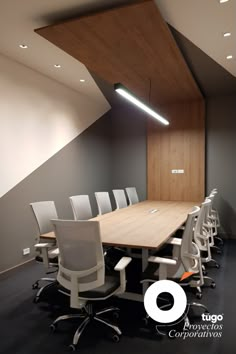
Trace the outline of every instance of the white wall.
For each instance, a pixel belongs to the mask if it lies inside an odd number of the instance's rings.
[[[6,193],[56,153],[111,108],[104,97],[99,101],[92,101],[87,97],[56,82],[4,56],[0,55],[0,164],[1,168],[0,179],[0,197]]]

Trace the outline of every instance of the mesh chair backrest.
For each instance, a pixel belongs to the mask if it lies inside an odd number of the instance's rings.
[[[195,206],[192,211],[188,214],[187,219],[185,226],[185,228],[183,234],[181,246],[181,259],[183,264],[186,271],[195,271],[198,269],[195,269],[197,265],[193,257],[192,259],[190,255],[195,254],[195,250],[193,248],[192,241],[193,243],[194,230],[196,222],[196,218],[198,217],[200,210],[199,206]]]
[[[211,204],[209,206],[208,212],[208,216],[211,216],[212,212],[214,199],[217,193],[212,193],[204,200],[208,199],[211,200]]]
[[[204,236],[205,234],[204,228],[204,224],[206,221],[208,210],[211,204],[211,200],[207,199],[205,199],[205,200],[201,205],[201,206],[197,220],[194,230],[194,241],[201,250],[207,250],[207,246],[205,242],[200,236]]]
[[[213,194],[218,194],[218,192],[217,188],[215,188],[211,190],[210,195]]]
[[[39,234],[44,234],[49,232],[53,230],[53,227],[51,223],[51,219],[57,219],[58,217],[54,201],[42,201],[40,202],[35,202],[30,204],[37,222],[39,230]]]
[[[85,291],[93,289],[104,284],[104,278],[105,272],[103,250],[101,240],[99,222],[97,221],[85,221],[63,220],[51,220],[54,228],[60,255],[58,279],[59,283],[68,289],[72,288],[71,280],[74,272],[77,272],[76,279],[78,282],[80,291]],[[100,265],[100,269],[92,269],[98,265]]]
[[[115,189],[117,190],[113,190],[113,192],[116,204],[116,208],[119,209],[127,207],[127,201],[125,193],[123,189]]]
[[[72,208],[74,217],[74,220],[88,220],[92,218],[92,213],[90,201],[88,195],[75,195],[77,196],[71,196],[70,199],[69,197]]]
[[[129,187],[125,188],[128,198],[130,206],[131,205],[138,203],[139,201],[138,195],[135,187]]]
[[[98,207],[99,215],[102,215],[108,213],[112,211],[111,201],[110,200],[109,193],[107,192],[95,192],[95,195]]]

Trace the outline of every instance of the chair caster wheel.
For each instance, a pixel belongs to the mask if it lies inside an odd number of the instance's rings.
[[[202,293],[197,293],[196,295],[197,299],[202,299]]]
[[[210,286],[211,286],[212,289],[216,288],[216,283],[214,282],[212,282]]]
[[[220,264],[216,263],[215,266],[215,268],[220,269]]]
[[[113,316],[112,314],[114,320],[118,320],[120,316],[119,312],[117,311],[113,312]]]
[[[37,282],[33,284],[32,287],[33,290],[38,289],[39,289],[39,283]]]
[[[70,344],[68,349],[71,351],[76,351],[76,346],[74,344]]]
[[[57,327],[55,324],[51,324],[50,326],[50,330],[53,332],[55,332]]]
[[[118,334],[114,334],[112,337],[113,342],[118,343],[120,340],[120,336]]]

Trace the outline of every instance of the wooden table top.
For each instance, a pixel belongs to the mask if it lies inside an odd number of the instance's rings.
[[[90,220],[96,220],[100,222],[101,236],[103,244],[114,246],[140,248],[156,249],[165,243],[186,220],[188,212],[190,212],[193,206],[201,204],[197,202],[161,201],[145,201],[134,205],[102,215],[98,216]],[[41,235],[41,238],[55,238],[54,231],[47,234]]]

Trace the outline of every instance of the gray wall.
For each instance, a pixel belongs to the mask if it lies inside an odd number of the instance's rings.
[[[0,254],[0,272],[21,263],[34,256],[34,250],[35,236],[37,233],[37,226],[28,203],[35,201],[44,200],[54,200],[60,217],[65,218],[72,218],[72,213],[68,197],[77,194],[90,194],[94,215],[96,215],[97,211],[94,196],[94,192],[100,190],[111,190],[111,178],[110,119],[110,111],[107,114],[97,121],[84,132],[35,171],[0,199],[0,237],[1,241]],[[22,248],[31,247],[31,254],[28,256],[22,256]]]
[[[236,238],[236,153],[236,95],[226,96],[211,98],[207,99],[207,120],[206,163],[206,188],[208,193],[214,187],[219,188],[219,194],[216,200],[216,205],[220,213],[223,232],[225,232],[226,236]]]
[[[147,184],[146,177],[146,116],[139,111],[128,104],[124,103],[116,107],[112,112],[112,120],[111,118],[112,126],[112,163],[111,167],[112,175],[112,186],[115,188],[124,188],[130,186],[135,186],[141,201],[142,200],[146,199],[146,186]]]

